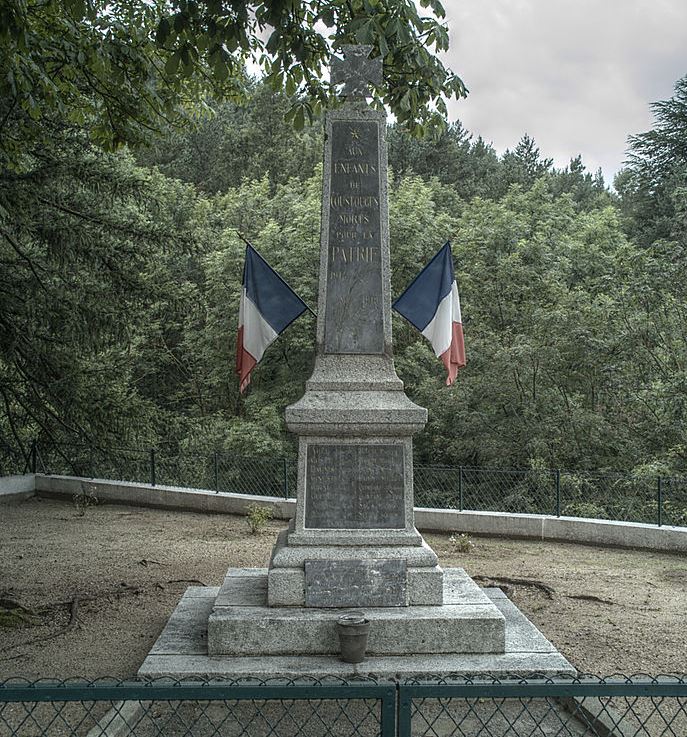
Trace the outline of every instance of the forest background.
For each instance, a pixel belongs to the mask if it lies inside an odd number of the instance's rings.
[[[4,457],[28,459],[33,439],[45,444],[80,442],[100,447],[161,446],[180,452],[295,457],[295,445],[284,425],[283,408],[300,397],[314,361],[315,320],[306,315],[291,326],[268,351],[254,373],[250,391],[241,398],[233,368],[244,247],[239,230],[311,306],[316,307],[320,234],[322,123],[294,119],[293,97],[253,79],[245,103],[209,102],[183,130],[171,124],[159,135],[110,153],[84,132],[89,122],[60,114],[41,120],[41,138],[7,154],[24,164],[3,167],[0,179],[0,441]],[[415,441],[416,460],[421,464],[619,470],[641,475],[680,475],[687,467],[687,76],[676,83],[674,98],[654,105],[655,129],[630,137],[627,165],[616,177],[613,191],[577,157],[564,169],[556,169],[527,134],[502,155],[454,122],[437,137],[413,138],[399,123],[388,126],[392,294],[396,297],[446,240],[451,240],[462,303],[468,364],[452,388],[443,385],[443,368],[421,335],[394,314],[395,365],[410,398],[429,409],[429,423]]]

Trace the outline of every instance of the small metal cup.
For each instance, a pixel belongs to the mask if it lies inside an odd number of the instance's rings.
[[[364,659],[367,646],[370,624],[361,612],[349,612],[342,616],[337,621],[337,629],[339,638],[341,659],[345,662],[354,664],[362,662]]]

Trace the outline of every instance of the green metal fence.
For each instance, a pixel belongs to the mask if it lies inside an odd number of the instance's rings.
[[[414,469],[415,504],[421,507],[571,516],[667,525],[687,526],[687,478],[673,478],[587,471],[496,469],[416,465]],[[217,491],[269,496],[294,497],[296,492],[297,465],[295,460],[283,458],[247,458],[225,453],[197,454],[162,448],[103,448],[81,445],[35,443],[22,454],[0,448],[0,475],[27,471],[206,489]]]
[[[339,679],[302,680],[179,682],[166,679],[158,681],[30,682],[15,680],[0,684],[0,737],[163,737],[244,737],[449,737],[582,737],[586,735],[601,737],[685,737],[687,733],[687,681],[684,676],[662,676],[550,678],[532,677],[500,680],[486,677],[456,677],[397,682],[362,679],[347,682]]]
[[[316,681],[304,682],[179,682],[166,680],[153,682],[68,682],[55,684],[6,682],[0,689],[0,737],[36,737],[40,735],[104,737],[124,737],[131,734],[140,737],[179,737],[190,735],[197,737],[255,735],[278,737],[332,735],[336,737],[395,736],[396,691],[393,685],[362,681],[353,683]]]
[[[403,736],[500,737],[549,736],[582,737],[588,735],[598,737],[685,737],[687,733],[687,682],[684,676],[667,676],[655,678],[643,676],[601,678],[586,676],[571,679],[473,680],[468,678],[406,683],[399,690],[398,734]]]
[[[467,467],[416,466],[414,470],[415,504],[421,507],[554,515],[637,522],[665,525],[687,526],[687,478],[651,477],[617,473],[604,473],[591,471],[491,469]]]

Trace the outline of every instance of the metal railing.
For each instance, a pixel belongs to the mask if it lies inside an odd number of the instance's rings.
[[[587,471],[536,469],[491,469],[462,466],[457,467],[416,465],[414,469],[415,506],[444,509],[540,514],[647,523],[661,525],[687,526],[687,478],[679,478]],[[24,456],[0,451],[0,475],[13,472],[34,472],[145,483],[267,496],[294,497],[296,492],[297,464],[295,460],[284,458],[247,458],[221,452],[200,454],[162,448],[105,448],[83,445],[34,443]]]
[[[475,737],[482,734],[491,737],[527,737],[531,735],[565,737],[630,737],[675,737],[687,735],[687,682],[683,676],[653,678],[644,676],[600,678],[591,675],[568,679],[524,679],[508,681],[495,679],[473,680],[469,678],[405,683],[399,690],[398,734],[404,737],[446,736]]]
[[[590,736],[684,737],[687,733],[687,681],[684,676],[632,676],[556,678],[538,677],[499,679],[484,676],[443,678],[428,676],[421,680],[397,681],[315,679],[251,681],[219,680],[203,682],[163,680],[153,681],[100,681],[34,682],[15,680],[0,683],[0,737],[134,737],[208,737],[223,736],[306,737],[473,737]]]
[[[293,737],[297,735],[333,735],[337,737],[352,737],[367,735],[395,736],[396,691],[393,685],[364,681],[348,683],[311,680],[307,682],[268,682],[255,680],[249,683],[232,681],[199,682],[179,682],[167,679],[153,682],[68,682],[55,684],[6,682],[0,689],[0,737],[36,737],[40,735],[99,737],[124,737],[129,734],[144,737],[179,737],[191,735],[195,737],[254,735]]]
[[[687,526],[687,478],[652,477],[629,474],[566,470],[538,470],[492,469],[465,467],[416,466],[414,472],[415,504],[422,507],[529,514],[540,514],[647,523],[661,525]]]

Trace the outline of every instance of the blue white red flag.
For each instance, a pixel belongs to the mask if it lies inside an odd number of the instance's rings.
[[[247,244],[240,303],[237,342],[236,371],[239,377],[239,387],[241,394],[250,383],[251,371],[261,359],[267,347],[297,318],[309,308],[288,285],[251,246]]]
[[[393,304],[394,309],[420,331],[430,342],[436,355],[441,359],[447,370],[446,384],[451,385],[455,380],[458,369],[466,365],[465,351],[460,302],[454,271],[450,242],[447,242]]]

